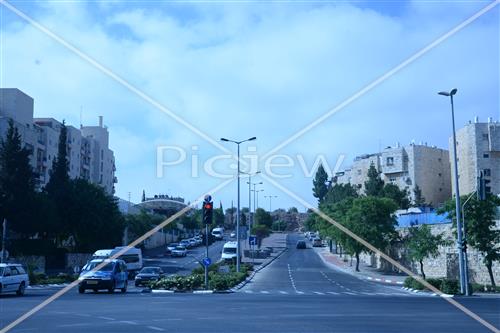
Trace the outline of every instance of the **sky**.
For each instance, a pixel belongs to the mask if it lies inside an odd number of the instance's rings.
[[[443,39],[391,75],[386,74],[458,26],[488,5],[491,1],[198,1],[9,1],[10,4],[46,29],[41,31],[7,7],[0,5],[0,87],[16,87],[35,99],[35,117],[52,117],[74,125],[96,125],[101,114],[110,133],[110,146],[115,152],[117,174],[116,195],[139,202],[144,189],[147,196],[159,193],[180,196],[191,202],[208,191],[225,209],[237,200],[236,180],[215,193],[211,190],[236,174],[234,160],[224,155],[236,153],[236,145],[218,141],[222,137],[238,141],[255,136],[255,141],[241,144],[244,171],[262,171],[267,177],[254,177],[251,181],[262,182],[258,206],[269,209],[269,196],[273,196],[272,208],[305,207],[272,182],[278,183],[313,205],[317,202],[312,195],[312,179],[317,162],[324,158],[330,169],[347,168],[356,156],[374,152],[397,143],[424,142],[446,149],[451,131],[449,101],[436,92],[459,88],[455,99],[457,128],[477,116],[484,122],[489,117],[500,120],[500,6],[496,6],[466,26]],[[248,206],[247,178],[241,178],[241,206]],[[53,33],[73,46],[73,51],[48,35]],[[385,78],[360,95],[361,90],[380,77]],[[279,150],[266,154],[284,141]],[[335,109],[329,117],[319,118]]]

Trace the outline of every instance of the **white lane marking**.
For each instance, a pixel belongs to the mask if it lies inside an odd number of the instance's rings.
[[[328,294],[335,295],[339,295],[339,293],[337,292],[327,292]]]
[[[304,292],[300,291],[296,291],[297,294],[304,294]]]
[[[280,294],[288,294],[288,292],[284,291],[279,291]]]
[[[132,325],[138,325],[138,323],[134,321],[119,321],[119,323],[122,323]]]
[[[116,319],[109,317],[100,316],[97,318],[105,320],[111,320],[112,321]]]
[[[164,329],[159,327],[153,326],[148,326],[146,327],[152,330],[159,331],[164,331]]]
[[[315,292],[312,292],[318,295],[326,295],[324,293],[320,292],[313,291]]]
[[[357,293],[349,292],[343,292],[343,294],[351,295],[355,296],[353,295],[359,295]]]
[[[269,291],[260,291],[260,293],[265,294],[269,294]]]
[[[254,293],[253,292],[252,290],[246,290],[243,292],[250,294]]]

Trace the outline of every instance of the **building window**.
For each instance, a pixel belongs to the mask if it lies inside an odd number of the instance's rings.
[[[388,157],[386,160],[386,164],[387,166],[391,166],[394,165],[394,158],[392,157]]]
[[[483,171],[483,175],[486,177],[490,177],[491,175],[491,169],[484,169]]]
[[[442,188],[439,188],[439,192],[442,192]]]
[[[357,172],[358,175],[361,175],[361,169],[358,169]]]
[[[437,161],[442,162],[442,159],[440,158],[437,159],[439,160]]]
[[[484,153],[483,156],[483,158],[489,158],[489,153]]]
[[[442,174],[440,173],[437,174],[439,175],[437,176],[442,177]]]
[[[489,135],[486,133],[485,132],[482,136],[484,141],[485,140],[488,141],[489,139]]]
[[[391,177],[390,176],[389,181],[393,183],[396,182],[396,178],[395,177]]]

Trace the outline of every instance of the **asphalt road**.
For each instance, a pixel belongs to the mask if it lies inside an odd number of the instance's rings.
[[[163,253],[159,254],[158,256],[144,257],[144,266],[160,266],[166,274],[172,274],[187,275],[195,268],[200,267],[200,263],[197,261],[206,257],[206,247],[202,246],[199,246],[188,250],[187,257],[172,257]],[[225,241],[217,241],[209,246],[209,256],[214,263],[219,260],[221,256],[221,252]]]
[[[325,266],[313,250],[298,250],[294,248],[296,236],[290,236],[289,250],[255,276],[255,280],[238,292],[230,294],[143,294],[137,289],[133,288],[125,294],[118,293],[113,295],[104,293],[79,295],[76,290],[71,291],[16,327],[12,332],[206,332],[275,332],[279,333],[312,332],[445,332],[491,332],[440,297],[424,296],[407,293],[399,289],[361,280],[346,274],[331,270]],[[51,295],[55,290],[30,290],[25,297],[0,296],[0,327],[4,326]],[[471,297],[455,299],[494,325],[500,327],[500,303],[498,298]]]

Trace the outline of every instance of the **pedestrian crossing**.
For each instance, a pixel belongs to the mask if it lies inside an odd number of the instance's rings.
[[[432,295],[410,293],[402,291],[384,292],[373,292],[351,291],[312,291],[290,290],[263,290],[243,289],[236,292],[244,294],[277,295],[308,295],[331,296],[375,296],[379,297],[382,296],[411,297],[415,297],[430,296]]]

